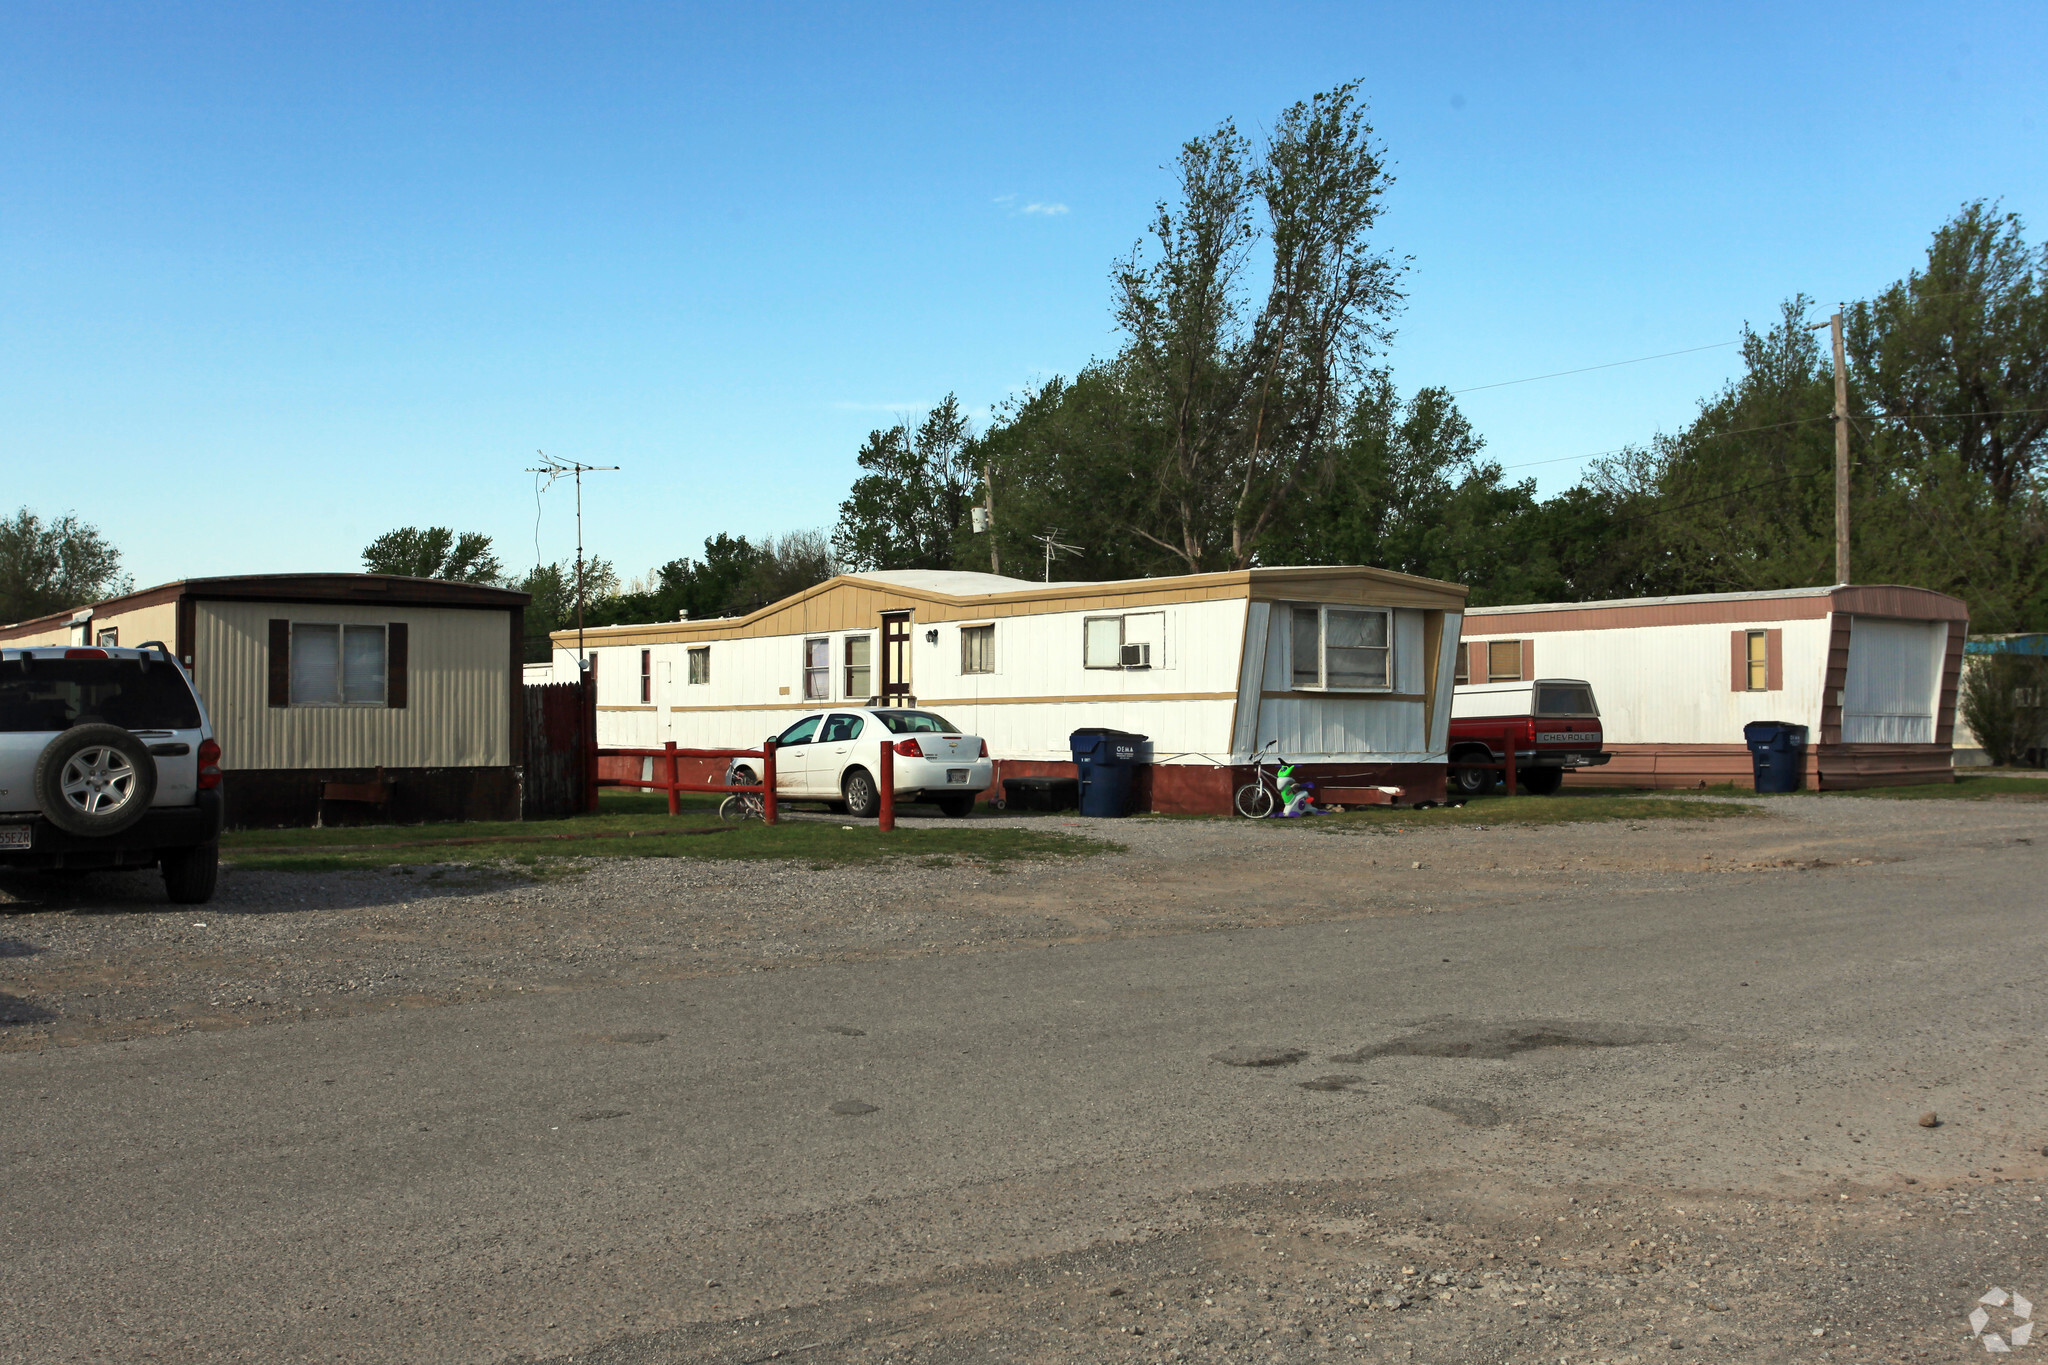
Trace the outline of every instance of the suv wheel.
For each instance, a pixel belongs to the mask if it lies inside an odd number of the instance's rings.
[[[843,783],[843,793],[848,814],[860,818],[876,818],[880,812],[880,802],[879,791],[873,778],[865,769],[853,768],[845,776]]]
[[[164,851],[159,858],[169,900],[179,904],[197,904],[207,902],[214,893],[218,875],[218,844],[214,842]]]
[[[119,834],[136,824],[149,809],[157,789],[156,763],[141,740],[119,726],[89,722],[62,732],[45,747],[34,769],[33,788],[38,806],[54,826],[74,836],[103,837]]]

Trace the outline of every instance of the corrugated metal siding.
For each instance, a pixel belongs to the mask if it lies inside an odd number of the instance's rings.
[[[1772,719],[1812,727],[1818,740],[1831,625],[1829,620],[1765,617],[1749,621],[1551,631],[1540,636],[1535,660],[1538,677],[1580,679],[1592,685],[1607,741],[1614,744],[1721,744],[1741,742],[1745,723]],[[1758,692],[1734,691],[1730,685],[1730,635],[1735,629],[1782,628],[1783,690]],[[1483,643],[1495,638],[1516,638],[1530,627],[1524,620],[1504,629],[1501,616],[1474,614],[1464,622],[1468,642]]]
[[[505,766],[511,762],[510,721],[511,653],[509,612],[378,606],[198,602],[195,613],[195,679],[222,743],[225,769]],[[272,708],[267,705],[267,622],[272,619],[367,624],[406,623],[409,627],[408,706],[398,711],[380,707]]]
[[[1287,696],[1266,695],[1260,703],[1253,751],[1276,741],[1282,757],[1305,759],[1342,759],[1369,756],[1387,761],[1440,761],[1445,749],[1426,735],[1424,702],[1358,694],[1299,692],[1292,691],[1290,621],[1285,604],[1273,609],[1267,627],[1263,691]],[[1397,609],[1393,612],[1391,690],[1410,696],[1423,695],[1426,684],[1425,610]],[[1448,691],[1438,705],[1448,713]]]
[[[1946,621],[1911,621],[1859,616],[1852,618],[1841,736],[1842,743],[1895,743],[1924,744],[1933,742],[1949,625]]]

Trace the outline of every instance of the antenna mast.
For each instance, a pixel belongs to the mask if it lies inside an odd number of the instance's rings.
[[[572,476],[576,494],[576,608],[577,650],[579,675],[587,672],[588,666],[585,656],[584,625],[583,531],[580,475],[585,472],[610,472],[619,470],[620,466],[592,466],[573,461],[564,461],[536,451],[543,462],[541,466],[528,468],[526,472],[546,476],[546,487],[564,475]]]
[[[1062,543],[1057,539],[1061,531],[1058,527],[1048,527],[1044,534],[1035,535],[1030,537],[1044,545],[1044,581],[1049,582],[1052,563],[1057,554],[1080,554],[1084,547]]]

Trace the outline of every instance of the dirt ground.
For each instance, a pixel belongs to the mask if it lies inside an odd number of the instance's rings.
[[[1118,1235],[1061,1254],[851,1276],[837,1292],[776,1295],[770,1282],[705,1280],[705,1303],[658,1308],[595,1348],[520,1358],[598,1362],[1320,1360],[1460,1362],[1902,1361],[1973,1358],[1986,1349],[1965,1318],[1993,1288],[2048,1296],[2048,1134],[1994,1114],[1966,1125],[1940,1161],[1899,1158],[1919,1129],[1828,1133],[1829,1165],[1788,1184],[1695,1177],[1683,1144],[1661,1151],[1663,1178],[1602,1179],[1601,1134],[1447,1095],[1426,1102],[1476,1143],[1427,1170],[1279,1183],[1189,1182],[1122,1221]],[[1994,855],[2048,840],[2048,811],[2039,805],[1836,799],[1773,800],[1754,818],[1432,829],[1426,814],[1399,826],[1341,832],[1296,824],[1140,819],[1111,824],[1042,816],[1064,829],[1120,841],[1125,851],[1043,864],[828,868],[710,861],[596,860],[538,880],[460,870],[307,874],[228,872],[215,904],[172,908],[149,876],[0,880],[0,1051],[92,1047],[134,1038],[776,970],[829,961],[996,954],[1060,944],[1514,907],[1563,922],[1586,898],[1667,897],[1705,888],[1770,888],[1831,871]],[[1340,1106],[1365,1103],[1368,1070],[1390,1061],[1597,1047],[1650,1058],[1675,1039],[1552,1036],[1444,1042],[1426,1028],[1369,1050],[1223,1058],[1249,1079]],[[2040,1038],[2015,1036],[2004,1107],[2021,1117],[2042,1112]],[[2028,1322],[2008,1302],[1984,1306],[2001,1343]],[[1967,889],[1927,873],[1935,900]]]

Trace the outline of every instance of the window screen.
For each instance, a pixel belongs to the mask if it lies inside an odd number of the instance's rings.
[[[807,639],[804,643],[804,695],[806,699],[825,699],[829,697],[829,639]]]
[[[710,677],[709,646],[691,648],[687,651],[689,684],[708,684]]]
[[[964,627],[961,632],[962,658],[961,670],[963,674],[988,674],[994,672],[994,639],[995,627],[990,625]]]
[[[1122,622],[1121,617],[1098,617],[1084,619],[1084,666],[1088,668],[1119,668],[1121,664]]]
[[[1491,641],[1487,644],[1488,671],[1488,681],[1520,681],[1522,676],[1521,642],[1517,640]]]
[[[382,705],[386,699],[387,664],[385,627],[295,622],[291,624],[290,699],[293,706]]]
[[[874,695],[872,683],[872,637],[867,635],[848,636],[845,641],[845,683],[844,696],[849,699],[864,698]]]
[[[1746,635],[1746,656],[1747,690],[1763,691],[1768,689],[1768,658],[1767,635],[1765,631],[1748,631]]]
[[[652,684],[651,651],[642,649],[640,653],[640,703],[645,704],[651,702]]]
[[[1292,678],[1294,687],[1319,687],[1321,683],[1321,626],[1319,609],[1311,607],[1297,607],[1292,612]]]
[[[1388,680],[1388,617],[1386,612],[1330,608],[1326,610],[1325,669],[1325,686],[1334,689],[1385,688]]]
[[[1465,685],[1470,681],[1468,662],[1470,654],[1470,646],[1462,642],[1457,648],[1455,655],[1455,662],[1454,685]]]

